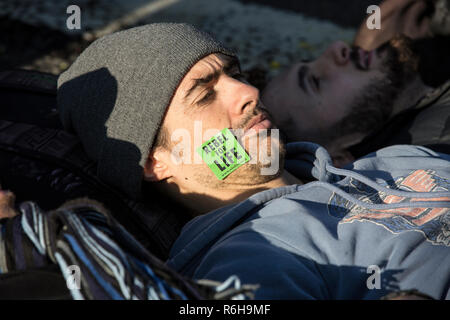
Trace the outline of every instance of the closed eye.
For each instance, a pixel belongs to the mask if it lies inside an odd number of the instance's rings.
[[[200,106],[205,105],[212,101],[214,99],[215,95],[215,91],[212,89],[210,90],[208,90],[208,91],[203,98],[198,101],[197,102],[196,104]]]

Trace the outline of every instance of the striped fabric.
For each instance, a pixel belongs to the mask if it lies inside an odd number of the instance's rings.
[[[228,287],[233,284],[221,285],[217,283],[207,286],[183,278],[171,270],[162,262],[146,251],[122,226],[117,223],[99,203],[87,199],[69,202],[57,210],[45,213],[33,202],[22,203],[20,207],[21,214],[11,219],[0,219],[0,273],[44,266],[51,263],[58,264],[74,299],[175,299],[246,298],[252,287],[236,286],[238,279],[234,280],[234,288],[230,291]],[[223,292],[228,292],[224,298]]]

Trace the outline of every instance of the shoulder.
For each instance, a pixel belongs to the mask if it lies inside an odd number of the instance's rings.
[[[434,159],[440,159],[446,161],[450,161],[450,155],[445,154],[436,152],[428,148],[422,146],[410,145],[395,145],[380,149],[365,156],[360,159],[387,158],[403,158],[407,157],[412,158],[420,158],[427,159],[425,158]]]

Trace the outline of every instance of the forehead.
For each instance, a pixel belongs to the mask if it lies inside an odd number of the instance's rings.
[[[227,56],[223,55],[224,54],[214,53],[216,54],[211,54],[203,58],[196,63],[190,70],[187,74],[185,78],[189,76],[202,75],[203,73],[213,71],[219,69],[224,65],[227,60]]]
[[[180,84],[178,91],[183,91],[187,89],[196,79],[202,78],[223,68],[233,62],[238,60],[236,58],[228,56],[224,54],[218,53],[213,53],[203,58],[196,63],[189,71],[185,76]]]

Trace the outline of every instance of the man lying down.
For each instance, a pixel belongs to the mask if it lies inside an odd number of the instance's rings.
[[[369,153],[388,146],[399,144],[411,144],[424,146],[438,152],[450,153],[450,82],[449,78],[435,88],[430,87],[424,83],[418,69],[424,59],[418,53],[417,44],[407,37],[399,35],[372,51],[366,51],[356,47],[351,47],[341,41],[335,42],[319,57],[312,61],[295,63],[269,82],[262,94],[262,99],[266,107],[272,114],[276,123],[284,133],[288,141],[308,140],[324,146],[331,155],[336,166],[342,167],[360,157]],[[438,68],[445,69],[437,59]]]
[[[423,147],[402,145],[385,148],[354,162],[349,170],[335,169],[326,150],[316,144],[301,142],[285,145],[259,100],[259,91],[242,79],[236,55],[208,35],[186,24],[151,24],[109,35],[94,42],[58,80],[58,104],[64,127],[78,135],[87,153],[98,163],[97,172],[100,178],[135,199],[148,197],[141,189],[146,183],[160,189],[194,216],[184,229],[171,250],[167,265],[182,275],[195,279],[208,279],[222,282],[235,275],[242,283],[259,285],[254,293],[256,299],[378,299],[393,291],[414,289],[435,299],[448,299],[450,275],[450,156]]]

